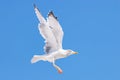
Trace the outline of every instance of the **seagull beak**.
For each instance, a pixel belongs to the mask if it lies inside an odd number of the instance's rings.
[[[78,54],[78,52],[71,52],[74,54]]]

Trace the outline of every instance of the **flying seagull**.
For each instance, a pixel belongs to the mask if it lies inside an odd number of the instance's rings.
[[[69,49],[68,50],[64,50],[62,47],[62,43],[63,35],[64,34],[62,29],[57,19],[57,17],[55,17],[52,11],[50,12],[49,12],[47,20],[45,20],[45,19],[41,14],[37,7],[35,6],[37,5],[34,5],[34,9],[38,19],[40,23],[38,24],[38,28],[40,33],[45,40],[45,44],[44,49],[45,54],[41,55],[34,55],[32,59],[31,58],[31,63],[35,63],[42,60],[45,61],[47,61],[53,64],[53,65],[57,70],[60,74],[61,73],[63,72],[61,68],[55,64],[55,62],[57,59],[64,58],[73,54],[77,54],[77,52],[75,52]]]

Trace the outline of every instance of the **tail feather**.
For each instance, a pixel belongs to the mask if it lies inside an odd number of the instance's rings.
[[[31,60],[31,63],[35,63],[41,60],[45,60],[44,56],[36,55],[35,54]]]

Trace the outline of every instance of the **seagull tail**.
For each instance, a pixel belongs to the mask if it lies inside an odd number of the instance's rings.
[[[41,60],[45,61],[45,59],[46,61],[45,56],[38,55],[34,55],[32,59],[31,58],[31,63],[35,63]]]

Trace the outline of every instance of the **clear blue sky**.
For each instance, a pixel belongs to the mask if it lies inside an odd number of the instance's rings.
[[[0,3],[0,80],[120,80],[120,1],[118,0],[63,0],[1,0]],[[79,54],[71,56],[67,58],[63,59],[57,61],[57,64],[64,70],[63,74],[58,74],[57,72],[50,63],[46,62],[39,62],[35,64],[31,64],[30,61],[33,55],[36,54],[43,54],[43,45],[44,47],[43,39],[40,35],[38,29],[38,21],[33,8],[33,2],[37,5],[44,17],[47,17],[47,13],[51,10],[53,10],[55,14],[58,18],[60,23],[61,24],[65,34],[64,37],[63,43],[63,47],[66,49],[71,49],[75,51],[79,52]]]

